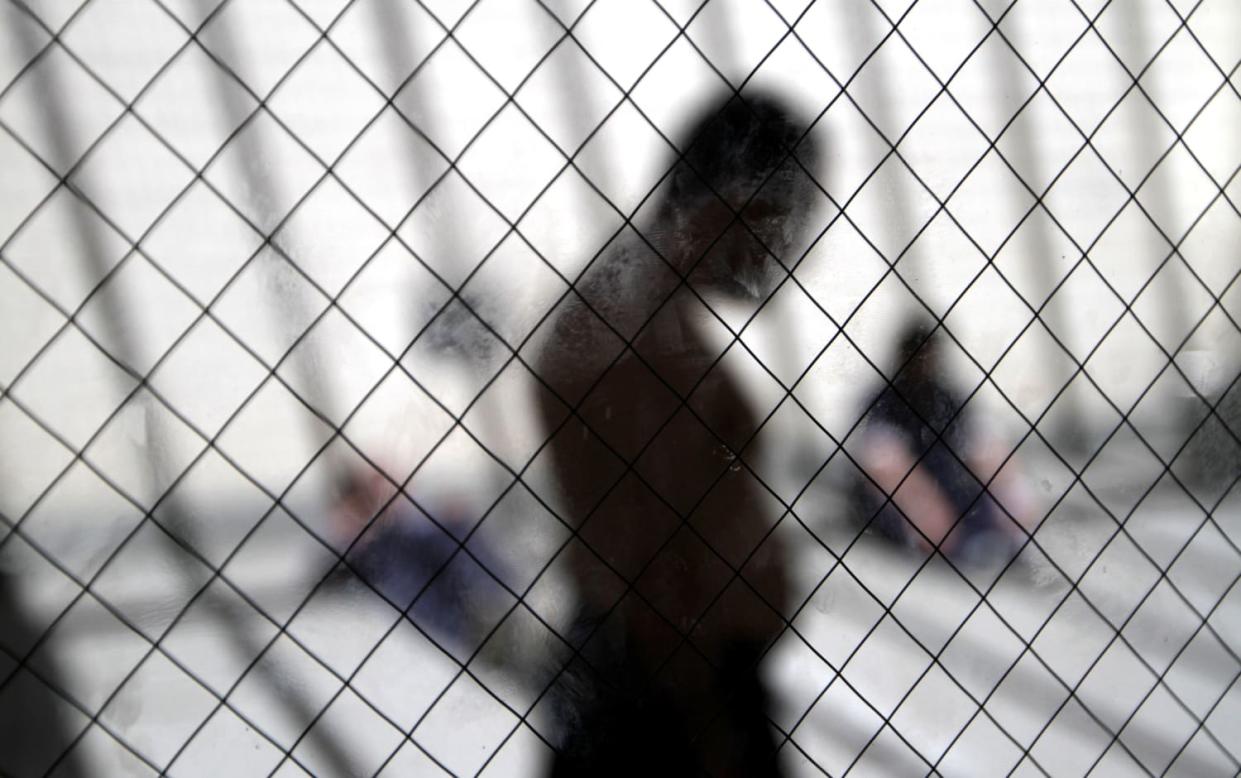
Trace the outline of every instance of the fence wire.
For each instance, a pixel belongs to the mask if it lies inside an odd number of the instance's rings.
[[[1241,487],[1241,355],[1237,121],[1241,15],[1228,0],[1123,2],[756,0],[473,0],[90,0],[52,4],[4,0],[0,85],[0,332],[0,610],[0,774],[528,774],[546,770],[565,745],[558,694],[591,664],[590,640],[632,598],[675,637],[653,674],[675,674],[678,656],[714,661],[692,636],[737,585],[780,617],[755,662],[772,698],[765,720],[788,775],[1236,775],[1241,769]],[[715,94],[752,98],[773,90],[791,97],[825,153],[798,171],[812,183],[813,227],[789,257],[762,246],[784,273],[753,305],[726,304],[699,289],[644,228],[684,156],[684,123]],[[600,423],[544,369],[558,318],[572,302],[628,349],[598,356],[600,377],[626,359],[640,362],[681,408],[627,451],[598,439],[674,521],[633,566],[619,563],[591,518],[572,514],[549,451],[559,432]],[[942,533],[928,531],[907,499],[933,448],[887,479],[868,452],[878,404],[866,385],[896,390],[913,356],[894,347],[902,323],[920,315],[963,398],[944,419],[910,411],[940,441],[968,415],[1000,441],[987,466],[946,442],[938,456],[980,484]],[[676,419],[691,418],[730,460],[711,485],[744,471],[777,517],[737,553],[635,464]],[[716,347],[707,369],[736,374],[758,422],[744,437],[659,373],[637,344],[675,297],[700,311]],[[683,624],[642,583],[690,536],[723,581]],[[591,291],[624,241],[643,246],[651,267],[676,280],[647,311],[621,311]],[[416,525],[417,555],[435,562],[397,587],[365,562],[397,514]],[[573,620],[572,554],[620,579],[622,591],[585,632]],[[985,504],[1012,533],[1011,549],[980,564],[948,550]],[[790,602],[774,599],[742,571],[774,545],[784,548]],[[538,403],[566,408],[561,427],[543,429]],[[364,514],[342,532],[341,505]]]

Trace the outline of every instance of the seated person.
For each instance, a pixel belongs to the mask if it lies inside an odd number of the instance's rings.
[[[435,508],[437,526],[407,499],[396,494],[396,486],[374,469],[348,474],[332,511],[337,542],[343,545],[353,544],[345,558],[354,572],[399,609],[408,609],[412,619],[445,648],[468,655],[487,635],[499,614],[511,601],[495,578],[507,579],[507,566],[493,547],[476,538],[468,544],[470,554],[460,551],[454,537],[465,538],[470,528],[464,507],[449,504]]]
[[[899,338],[892,380],[869,395],[856,460],[866,475],[859,474],[852,496],[857,520],[899,544],[929,550],[934,547],[952,560],[970,564],[995,560],[1006,561],[1017,554],[1026,532],[1013,518],[1024,521],[1026,501],[1012,476],[1014,467],[1006,467],[984,493],[984,483],[1002,463],[1006,452],[982,439],[968,413],[961,412],[965,399],[947,381],[940,334],[922,321],[907,325]],[[995,498],[1009,510],[1007,515]]]

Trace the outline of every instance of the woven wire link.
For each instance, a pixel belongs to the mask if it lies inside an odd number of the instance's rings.
[[[741,317],[684,285],[728,340],[714,364],[743,355],[778,396],[747,443],[787,432],[792,413],[823,446],[791,489],[763,467],[738,459],[782,513],[740,564],[731,561],[672,503],[665,505],[739,582],[785,618],[759,667],[777,679],[770,722],[790,774],[1234,774],[1241,769],[1238,505],[1237,349],[1237,147],[1201,128],[1236,116],[1238,54],[1217,27],[1241,23],[1225,2],[1059,3],[1053,13],[1028,0],[1005,3],[666,2],[478,0],[462,7],[426,0],[85,2],[55,6],[4,0],[11,54],[0,90],[0,131],[18,183],[0,229],[0,262],[12,341],[0,385],[4,489],[0,563],[17,571],[20,609],[37,613],[31,639],[0,641],[0,711],[24,694],[58,710],[68,736],[36,764],[0,764],[0,772],[120,769],[155,773],[467,774],[528,772],[558,748],[547,700],[572,662],[589,662],[557,601],[558,559],[579,542],[658,614],[634,584],[674,538],[669,534],[634,577],[621,575],[561,510],[540,468],[552,429],[519,446],[504,412],[524,392],[557,393],[536,368],[540,333],[628,229],[675,275],[682,275],[641,230],[640,215],[670,174],[677,130],[645,99],[674,57],[687,58],[715,87],[745,96],[795,55],[816,109],[809,129],[867,164],[851,187],[809,168],[823,210],[810,241],[772,294]],[[830,497],[845,471],[870,479],[857,449],[866,409],[823,419],[818,383],[843,380],[839,353],[855,354],[851,375],[890,381],[874,322],[899,319],[891,300],[932,317],[970,382],[962,412],[1007,416],[1018,431],[984,486],[1016,467],[1048,492],[1032,526],[996,504],[1022,534],[1020,554],[985,575],[938,553],[895,553]],[[452,548],[410,603],[398,602],[358,569],[351,553],[387,511],[405,505],[443,532]],[[446,645],[418,613],[452,564],[479,566],[503,603],[473,646]],[[205,202],[246,238],[240,258],[210,282],[170,257],[198,236],[163,235]],[[188,404],[174,377],[208,332],[249,370],[214,416]],[[543,208],[575,180],[605,226],[585,257],[554,257],[537,231]],[[411,464],[396,464],[365,429],[388,391],[405,391],[436,424]],[[391,494],[349,541],[333,537],[322,514],[325,498],[347,470],[375,473]],[[798,599],[789,609],[767,601],[740,572],[768,538],[797,537]],[[761,340],[782,296],[798,299],[829,330],[792,369]],[[382,291],[418,312],[399,334],[378,329],[360,290],[394,255],[423,286]],[[847,233],[876,267],[844,309],[826,295],[815,269]],[[978,146],[951,182],[929,174],[920,134],[946,110]],[[218,540],[192,484],[211,467],[227,476],[215,509],[244,490],[261,508],[234,537]],[[191,58],[211,74],[203,138],[158,108]],[[469,479],[476,514],[461,532],[430,495],[460,446],[477,454]],[[547,126],[537,92],[545,77],[608,102],[568,128]],[[356,264],[323,264],[297,235],[316,228],[318,198],[332,196],[328,213],[357,215],[332,250],[358,252]],[[547,541],[519,578],[492,565],[484,550],[506,521]],[[1027,229],[1065,248],[1060,267],[1033,290],[1009,257]],[[487,279],[520,262],[540,296],[517,324]],[[1023,92],[994,98],[1002,117],[983,117],[968,82],[991,56]],[[523,131],[547,161],[531,180],[514,181],[490,145]],[[941,229],[979,261],[949,294],[934,294]],[[1014,392],[1011,376],[1036,338],[1053,385],[1036,403]],[[1134,218],[1158,254],[1151,267],[1103,265]],[[1126,130],[1150,157],[1139,172],[1120,164],[1109,133],[1138,109],[1152,127]],[[1082,117],[1077,57],[1124,84]],[[546,664],[506,679],[492,661],[535,633]],[[480,28],[508,23],[534,28],[534,51],[482,47]],[[1003,295],[1021,323],[994,348],[985,348],[989,295]],[[379,188],[357,169],[382,133],[396,133],[396,154]],[[625,73],[597,24],[642,18]],[[47,218],[68,246],[50,271],[28,259]],[[923,26],[940,13],[964,42],[948,63]],[[79,379],[89,430],[47,398]],[[79,513],[123,512],[94,540],[87,517],[55,530],[73,497]],[[1089,343],[1077,343],[1072,305],[1107,308]],[[237,311],[255,282],[273,329],[257,330]],[[1023,206],[1014,220],[987,206],[989,175]],[[659,165],[646,165],[615,146],[627,134],[660,147]],[[891,88],[924,83],[917,110],[898,119]],[[1063,158],[1046,182],[1026,172],[1043,145]],[[1205,440],[1225,473],[1210,487],[1196,481]],[[149,566],[167,593],[123,583],[134,565]],[[1083,235],[1079,210],[1109,198],[1103,225]],[[436,73],[451,62],[475,81],[460,95]],[[1058,124],[1041,138],[1016,127],[1039,110]],[[1155,365],[1114,376],[1115,347]],[[484,345],[468,354],[436,346],[464,332]],[[1207,386],[1192,359],[1206,348],[1220,374]],[[1171,176],[1192,180],[1193,203],[1170,200]],[[136,189],[112,188],[120,165],[138,169]],[[847,115],[872,148],[852,148],[841,125]],[[824,44],[828,27],[858,50],[844,54]],[[1058,21],[1033,35],[1023,28],[1043,11]],[[877,224],[872,213],[885,185],[896,191]],[[685,649],[701,653],[686,629],[668,621]],[[585,302],[621,343],[634,339]],[[56,531],[99,543],[85,554]],[[292,418],[285,429],[261,421],[272,412]],[[454,231],[452,209],[476,218]],[[154,614],[130,600],[155,598]]]

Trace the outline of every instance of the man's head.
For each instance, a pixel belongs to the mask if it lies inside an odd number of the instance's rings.
[[[683,155],[673,171],[660,218],[678,234],[677,263],[694,281],[738,296],[762,297],[799,257],[793,256],[815,201],[815,186],[811,177],[818,160],[818,151],[806,123],[795,118],[792,112],[774,97],[762,93],[731,97],[710,106],[692,125],[681,147]]]
[[[935,379],[941,370],[941,336],[933,322],[920,317],[915,317],[904,324],[897,341],[897,348],[892,368],[905,380],[924,381]]]

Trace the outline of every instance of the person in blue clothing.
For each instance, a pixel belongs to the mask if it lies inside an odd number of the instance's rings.
[[[856,459],[868,478],[859,474],[854,491],[855,517],[878,533],[902,545],[928,550],[935,547],[948,558],[967,564],[1012,558],[1026,534],[1017,520],[1025,515],[1024,501],[1013,474],[1015,467],[1005,467],[986,490],[983,484],[1003,462],[964,405],[966,398],[950,382],[944,361],[942,335],[926,321],[914,320],[905,326],[898,337],[892,378],[869,394]],[[999,496],[1008,514],[996,502]]]
[[[369,470],[364,474],[356,471],[346,478],[334,508],[338,541],[353,544],[345,558],[354,573],[398,608],[408,609],[414,622],[445,649],[468,656],[483,641],[494,624],[496,611],[509,602],[500,582],[508,572],[506,563],[490,545],[476,541],[468,544],[469,554],[457,544],[468,532],[463,510],[451,504],[437,506],[434,523],[403,496],[396,496],[396,486],[376,470]]]

